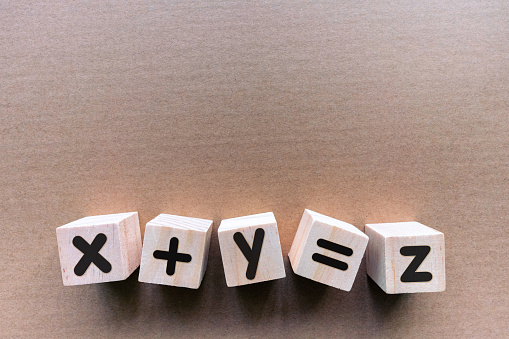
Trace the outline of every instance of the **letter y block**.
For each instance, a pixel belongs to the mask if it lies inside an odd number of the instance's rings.
[[[285,277],[285,273],[279,237],[276,221],[272,212],[222,220],[218,232],[218,236],[226,280],[228,287],[236,286],[283,278]]]

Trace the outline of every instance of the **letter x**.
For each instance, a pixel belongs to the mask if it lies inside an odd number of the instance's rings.
[[[102,272],[107,273],[111,272],[112,266],[99,252],[106,242],[107,238],[105,234],[101,233],[97,234],[91,244],[90,244],[80,236],[75,236],[73,239],[73,245],[83,253],[82,257],[77,264],[74,269],[75,274],[78,276],[84,275],[91,263],[94,263]]]
[[[191,262],[192,258],[190,254],[178,253],[178,246],[179,242],[178,238],[174,237],[170,239],[169,247],[168,251],[155,250],[153,254],[154,258],[159,259],[167,260],[167,264],[166,271],[167,275],[172,276],[175,272],[176,262],[184,262],[186,263]]]

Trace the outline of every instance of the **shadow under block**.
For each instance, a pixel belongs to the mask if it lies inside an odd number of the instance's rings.
[[[227,286],[231,287],[278,279],[285,277],[285,272],[280,242],[276,220],[272,212],[222,220],[218,232],[218,236],[226,280]]]
[[[199,288],[205,272],[207,264],[213,221],[209,220],[165,214],[161,214],[154,219],[148,222],[145,229],[143,248],[139,278],[141,282],[184,287],[195,289]]]
[[[306,209],[303,214],[288,256],[294,273],[318,282],[346,291],[350,291],[352,287],[369,240],[367,236],[353,225]]]
[[[86,217],[69,223],[56,229],[63,285],[76,285],[125,280],[139,266],[142,247],[139,221],[137,212],[133,212]]]
[[[367,250],[366,257],[367,273],[387,294],[429,292],[439,292],[445,290],[445,251],[444,234],[417,222],[400,222],[396,223],[367,224],[365,230],[370,239]]]

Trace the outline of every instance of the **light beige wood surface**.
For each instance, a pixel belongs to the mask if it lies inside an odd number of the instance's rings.
[[[226,281],[228,287],[243,285],[284,278],[286,276],[285,272],[278,230],[276,220],[272,212],[258,214],[240,217],[222,220],[218,230],[218,236],[221,253]],[[252,250],[255,233],[259,229],[264,230],[264,235],[256,272],[254,278],[249,279],[246,274],[248,263],[246,258],[234,240],[234,236],[237,232],[241,233],[248,245]]]
[[[352,225],[310,210],[306,209],[303,214],[300,222],[288,256],[294,273],[318,282],[346,291],[350,291],[356,277],[368,243],[368,237],[362,232]],[[323,255],[342,262],[347,265],[345,270],[340,269],[323,264],[312,259],[315,254]],[[344,255],[323,247],[319,246],[318,240],[325,240],[348,248],[352,252]]]
[[[417,222],[399,222],[393,223],[367,224],[365,230],[370,239],[366,253],[367,274],[388,294],[427,292],[440,292],[445,290],[446,283],[445,276],[445,242],[443,233]],[[401,277],[415,257],[402,255],[400,251],[404,246],[429,246],[430,250],[415,272],[429,272],[432,276],[431,281],[403,282]]]
[[[62,226],[56,229],[63,285],[79,285],[123,280],[130,276],[140,263],[141,253],[142,248],[139,221],[137,212],[113,214],[85,217]],[[81,237],[90,245],[99,234],[103,234],[107,237],[99,253],[111,266],[111,270],[105,273],[92,262],[81,276],[77,275],[74,270],[77,264],[85,254],[73,244],[75,237]]]
[[[213,221],[211,220],[165,214],[161,214],[147,223],[145,230],[139,278],[140,282],[150,283],[190,288],[195,289],[199,288],[205,272],[207,264]],[[178,238],[178,253],[186,254],[191,256],[191,262],[177,262],[175,265],[175,271],[171,276],[166,273],[167,260],[157,259],[153,256],[155,251],[168,251],[171,238]]]

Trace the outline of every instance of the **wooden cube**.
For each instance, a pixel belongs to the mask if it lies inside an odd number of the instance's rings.
[[[279,279],[285,277],[285,273],[278,231],[276,220],[272,212],[264,213],[222,220],[218,231],[218,235],[221,253],[227,285],[229,287],[255,283],[265,281]]]
[[[293,270],[296,274],[327,285],[346,291],[350,291],[356,276],[368,242],[368,237],[354,226],[345,222],[305,209],[289,253],[290,262]]]
[[[67,286],[124,280],[139,266],[142,248],[138,212],[132,212],[86,217],[69,223],[56,229],[63,284]]]
[[[417,222],[399,222],[395,223],[367,224],[365,231],[370,239],[367,250],[366,258],[367,274],[388,294],[428,292],[439,292],[445,290],[445,251],[444,234],[438,231]]]
[[[209,220],[165,214],[161,214],[147,223],[145,230],[139,280],[141,282],[183,287],[195,289],[199,288],[205,272],[207,264],[213,221]]]

